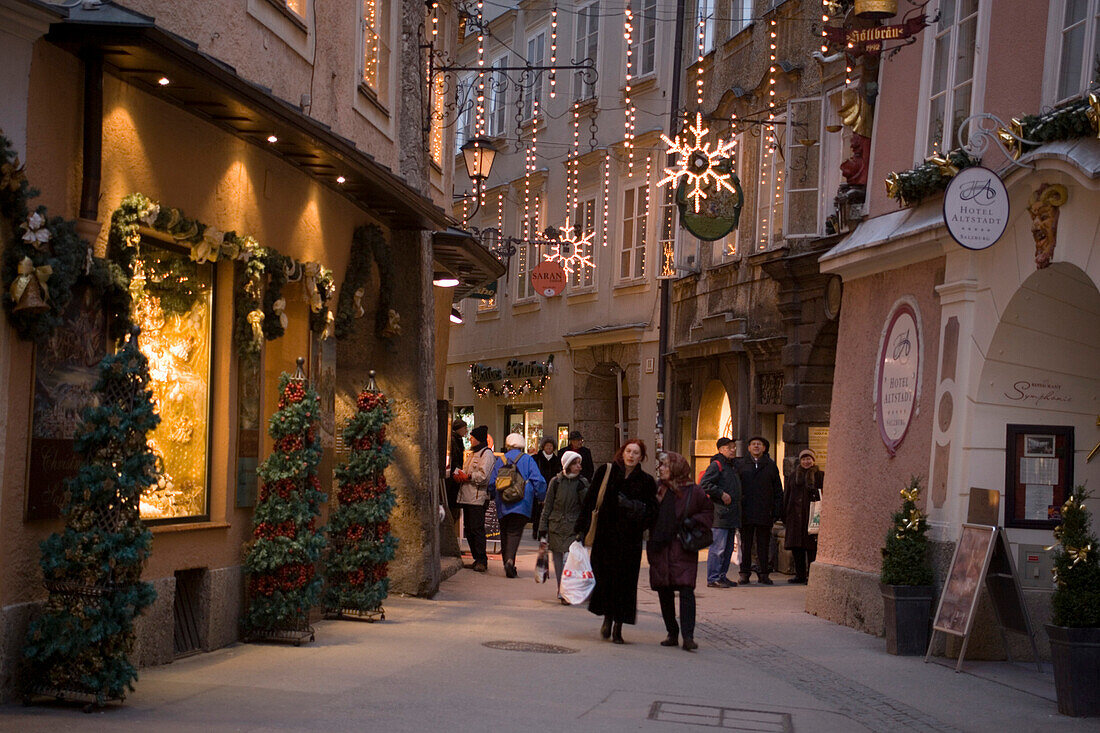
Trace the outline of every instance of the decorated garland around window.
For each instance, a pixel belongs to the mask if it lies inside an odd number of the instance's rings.
[[[1100,98],[1093,92],[1084,98],[1073,100],[1057,106],[1046,112],[1012,119],[1009,130],[997,129],[997,138],[1016,159],[1036,146],[1020,142],[1019,138],[1039,144],[1078,139],[1095,135],[1100,138]],[[897,200],[901,206],[914,206],[924,199],[945,190],[949,182],[960,170],[981,163],[959,148],[950,152],[946,157],[934,156],[910,170],[890,173],[885,180],[888,196]]]
[[[490,367],[480,363],[472,363],[467,370],[475,394],[480,397],[485,397],[491,394],[495,396],[511,398],[525,394],[541,394],[548,383],[553,370],[553,354],[550,354],[546,362],[529,361],[525,363],[514,360],[509,361],[503,369]],[[515,376],[517,381],[513,381],[511,376]]]
[[[349,261],[338,301],[334,332],[337,339],[347,338],[352,332],[354,320],[366,314],[361,302],[370,278],[371,258],[378,268],[379,278],[379,289],[375,331],[378,337],[387,340],[392,340],[401,334],[400,315],[394,308],[395,294],[395,277],[392,253],[386,242],[380,227],[372,224],[358,227],[354,232]]]
[[[392,459],[393,447],[386,439],[386,424],[393,418],[388,400],[375,386],[372,371],[370,384],[357,398],[357,411],[343,431],[344,443],[351,448],[348,461],[336,469],[336,504],[329,519],[329,548],[325,568],[326,584],[322,604],[331,616],[370,620],[377,616],[385,618],[382,603],[388,592],[387,568],[396,553],[397,541],[390,531],[389,516],[395,504],[394,492],[387,486],[384,470]]]
[[[124,273],[122,289],[134,292],[144,284],[132,282],[133,262],[140,243],[140,226],[147,226],[190,248],[190,260],[197,263],[213,263],[225,258],[245,263],[245,286],[236,292],[234,333],[241,355],[258,353],[264,340],[274,340],[284,335],[287,325],[285,289],[291,269],[314,270],[317,274],[305,283],[311,308],[310,328],[321,333],[331,318],[326,310],[333,286],[331,271],[315,263],[300,263],[274,249],[261,246],[252,236],[240,236],[234,231],[225,232],[185,216],[179,209],[162,207],[142,194],[134,193],[126,196],[112,216],[108,240],[108,258]],[[325,290],[324,295],[317,292],[322,286]],[[309,294],[310,286],[316,290]],[[316,327],[316,319],[322,324]]]
[[[149,363],[137,346],[136,328],[117,351],[100,361],[97,385],[98,404],[85,410],[75,450],[85,459],[76,477],[67,483],[65,494],[65,529],[41,543],[41,566],[49,595],[43,614],[29,625],[23,653],[26,662],[25,695],[76,693],[93,697],[99,706],[107,700],[122,699],[138,675],[129,658],[134,642],[134,618],[157,597],[151,583],[141,581],[142,568],[150,551],[152,536],[140,520],[139,499],[143,491],[157,480],[156,457],[148,445],[148,435],[160,422],[149,387]]]
[[[279,639],[297,642],[314,636],[308,621],[309,610],[318,601],[322,579],[315,573],[326,539],[316,525],[321,505],[328,498],[321,491],[317,473],[321,457],[321,446],[316,424],[320,413],[317,392],[306,382],[302,369],[305,359],[298,359],[298,373],[293,377],[285,373],[280,378],[280,399],[277,412],[269,419],[269,432],[274,442],[274,450],[258,469],[262,483],[254,516],[253,538],[245,547],[245,568],[247,576],[248,605],[242,622],[247,639]]]

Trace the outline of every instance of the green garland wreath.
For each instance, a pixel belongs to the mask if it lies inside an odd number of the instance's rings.
[[[338,301],[335,322],[335,337],[342,340],[351,334],[354,320],[362,315],[362,308],[359,302],[363,295],[356,296],[357,292],[369,282],[372,258],[378,268],[379,280],[379,292],[375,323],[375,330],[380,339],[390,340],[400,334],[399,317],[394,307],[395,293],[394,265],[391,248],[387,245],[381,228],[373,224],[358,227],[354,232],[348,265]]]

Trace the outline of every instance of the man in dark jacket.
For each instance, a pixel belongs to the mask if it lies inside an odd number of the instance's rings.
[[[729,570],[734,544],[734,537],[741,524],[742,489],[735,460],[735,442],[727,436],[717,440],[717,454],[713,456],[701,479],[701,486],[714,504],[714,515],[712,531],[713,542],[708,549],[707,572],[707,586],[718,588],[736,587],[737,583],[728,579],[727,574]]]
[[[582,434],[575,430],[569,433],[569,450],[573,451],[581,455],[582,461],[581,475],[585,477],[591,483],[594,473],[595,468],[591,451],[583,445],[584,440]]]
[[[783,490],[779,470],[768,454],[769,442],[764,437],[756,436],[750,439],[747,447],[749,455],[739,462],[739,472],[742,490],[742,522],[741,533],[742,559],[740,567],[740,584],[749,584],[754,545],[759,563],[758,579],[761,584],[772,585],[773,581],[769,578],[769,550],[772,525],[781,517]]]
[[[468,430],[466,422],[460,418],[456,418],[452,423],[449,450],[449,462],[445,481],[448,506],[452,515],[457,521],[458,511],[457,497],[460,484],[453,476],[454,471],[463,467],[465,446],[464,438]]]

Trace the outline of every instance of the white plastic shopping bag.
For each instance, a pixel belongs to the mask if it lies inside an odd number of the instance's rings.
[[[588,552],[582,543],[574,541],[569,549],[562,574],[560,589],[560,595],[573,606],[583,603],[591,593],[595,585],[595,581]]]

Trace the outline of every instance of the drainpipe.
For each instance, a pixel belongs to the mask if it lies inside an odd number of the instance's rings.
[[[93,223],[97,221],[101,179],[103,95],[103,57],[99,51],[85,51],[82,55],[84,66],[83,133],[82,149],[83,153],[82,187],[79,211],[79,218]],[[98,223],[95,230],[98,234]]]
[[[669,349],[670,291],[670,279],[660,279],[659,284],[659,325],[658,329],[659,349],[657,372],[657,409],[655,435],[656,450],[663,450],[664,444],[667,383],[667,370],[666,361]],[[674,139],[679,125],[678,109],[680,102],[681,82],[686,10],[686,0],[677,0],[676,9],[673,74],[670,101],[669,137]]]

